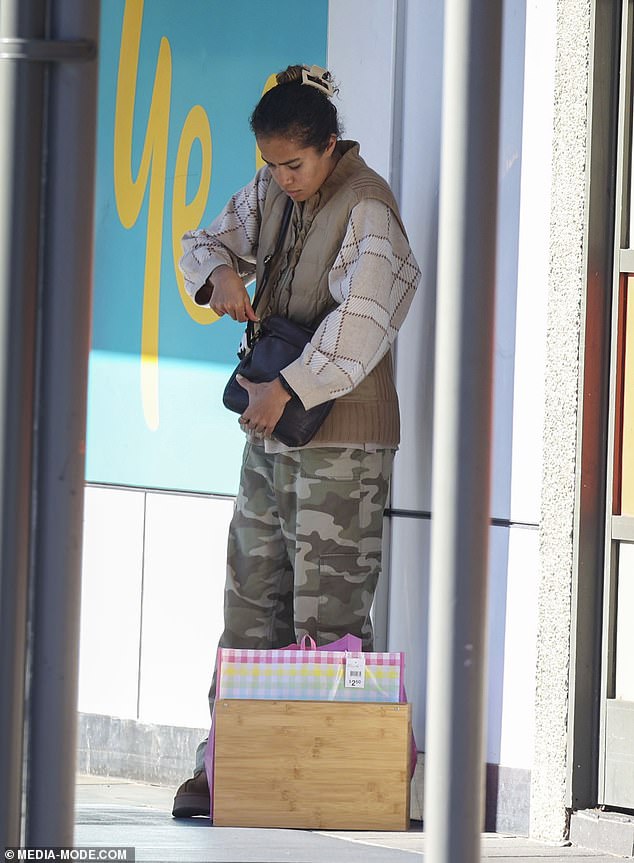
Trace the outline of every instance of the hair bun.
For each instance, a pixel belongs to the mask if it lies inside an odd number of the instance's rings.
[[[302,77],[302,73],[305,68],[301,65],[296,65],[292,66],[289,66],[284,70],[276,74],[276,78],[277,84],[280,85],[299,82],[301,84]]]

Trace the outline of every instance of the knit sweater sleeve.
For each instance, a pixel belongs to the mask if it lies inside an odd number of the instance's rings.
[[[235,194],[208,228],[190,231],[182,238],[183,255],[180,261],[180,268],[183,273],[187,292],[197,304],[208,305],[211,289],[201,291],[214,269],[222,265],[229,265],[248,283],[254,276],[259,233],[265,196],[271,180],[270,169],[266,166],[259,171],[251,182]]]
[[[282,374],[307,409],[323,402],[349,393],[368,375],[389,349],[408,311],[421,274],[408,242],[390,208],[377,199],[363,199],[352,211],[343,243],[329,276],[330,292],[339,305],[324,319],[299,359],[283,369]]]

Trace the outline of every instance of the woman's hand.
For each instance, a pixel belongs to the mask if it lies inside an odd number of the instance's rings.
[[[210,278],[213,286],[210,302],[211,309],[219,316],[226,314],[236,321],[243,322],[249,320],[257,322],[258,318],[252,307],[249,297],[242,280],[230,266],[222,265],[213,271]]]
[[[252,383],[242,376],[237,374],[236,381],[247,391],[249,398],[248,407],[238,420],[244,430],[252,432],[261,437],[271,437],[274,429],[283,413],[286,403],[290,400],[291,396],[277,378],[270,382],[260,383]]]

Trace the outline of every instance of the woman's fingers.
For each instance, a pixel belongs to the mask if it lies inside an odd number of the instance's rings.
[[[220,304],[222,303],[211,304],[212,310],[220,317],[226,314],[234,320],[244,323],[249,320],[256,321],[259,319],[253,309],[250,302],[247,297],[246,301],[235,304]]]

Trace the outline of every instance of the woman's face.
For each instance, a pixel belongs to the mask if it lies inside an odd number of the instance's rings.
[[[325,151],[320,153],[313,147],[304,147],[294,139],[275,136],[256,139],[265,162],[269,165],[274,179],[283,191],[295,201],[301,202],[305,201],[317,192],[332,171],[336,163],[334,153],[337,137],[333,134]]]

